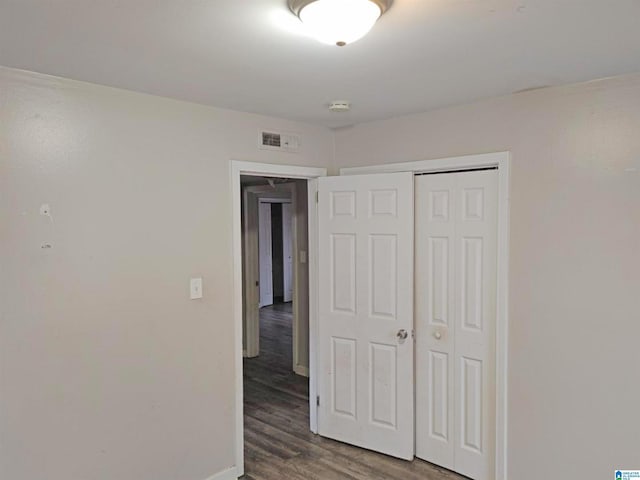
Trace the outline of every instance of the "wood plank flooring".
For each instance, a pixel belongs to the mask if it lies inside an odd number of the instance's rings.
[[[407,462],[317,436],[309,432],[308,379],[292,373],[291,330],[291,304],[279,304],[260,309],[260,356],[253,359],[245,359],[244,364],[245,480],[466,480],[461,476],[419,460]]]

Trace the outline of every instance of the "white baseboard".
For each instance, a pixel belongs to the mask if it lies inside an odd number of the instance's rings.
[[[307,377],[309,377],[309,368],[304,366],[296,365],[294,368],[294,372],[299,375]]]
[[[218,473],[206,479],[207,480],[237,480],[238,476],[237,475],[237,471],[236,467],[232,467],[228,469]]]
[[[243,357],[246,358],[247,358],[248,354],[247,355],[247,351],[245,348],[243,351]]]

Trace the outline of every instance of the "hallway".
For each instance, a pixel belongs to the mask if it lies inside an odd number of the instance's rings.
[[[245,476],[246,480],[463,480],[462,477],[419,460],[407,462],[320,437],[309,432],[308,379],[292,373],[291,330],[292,313],[290,303],[270,306],[260,309],[260,357],[244,360]]]

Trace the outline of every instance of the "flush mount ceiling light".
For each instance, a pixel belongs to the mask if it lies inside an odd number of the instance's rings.
[[[393,0],[288,0],[289,8],[303,23],[309,30],[312,35],[320,41],[327,44],[342,46],[352,43],[366,35],[382,14],[388,10]]]

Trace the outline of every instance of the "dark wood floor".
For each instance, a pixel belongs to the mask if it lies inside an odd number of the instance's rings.
[[[280,304],[260,309],[260,357],[244,360],[245,476],[246,480],[409,480],[464,480],[464,478],[420,460],[407,462],[316,436],[309,431],[308,379],[292,373],[291,330],[291,304]]]

